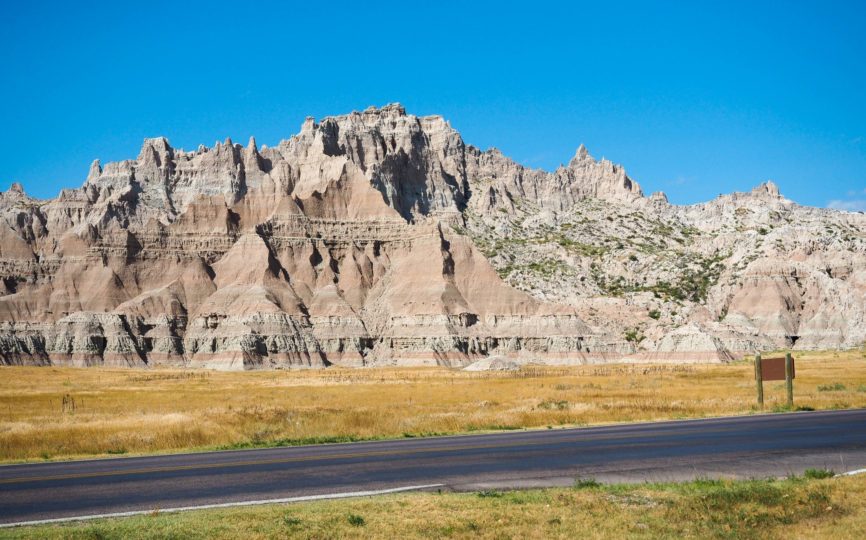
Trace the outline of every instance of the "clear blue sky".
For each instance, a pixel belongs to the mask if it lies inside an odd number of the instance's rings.
[[[305,116],[323,117],[399,100],[412,114],[443,114],[471,145],[495,146],[525,165],[550,169],[570,159],[580,142],[594,155],[622,163],[647,192],[663,189],[674,203],[698,202],[772,178],[786,195],[804,204],[866,209],[866,1],[769,2],[520,2],[429,2],[305,2],[303,6],[212,1],[207,2],[14,2],[4,5],[0,25],[0,185],[21,181],[29,193],[45,198],[82,183],[92,158],[108,161],[136,157],[142,138],[164,134],[175,146],[189,149],[229,137],[244,143],[251,134],[270,146],[298,131]]]

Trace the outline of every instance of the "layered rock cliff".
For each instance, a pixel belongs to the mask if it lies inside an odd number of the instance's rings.
[[[461,366],[490,355],[552,364],[654,359],[723,361],[750,350],[777,347],[847,347],[866,340],[866,222],[863,215],[802,207],[783,198],[772,184],[696,206],[674,207],[660,194],[648,198],[619,165],[593,159],[582,145],[568,165],[551,172],[524,168],[495,150],[482,151],[466,144],[442,117],[415,117],[396,105],[304,122],[298,134],[272,148],[226,142],[188,152],[173,148],[165,138],[146,139],[136,160],[92,165],[84,185],[50,200],[34,200],[17,184],[0,196],[0,363],[143,366],[164,364],[235,369],[339,365],[430,364]]]

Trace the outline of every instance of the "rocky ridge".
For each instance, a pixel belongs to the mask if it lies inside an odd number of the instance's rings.
[[[91,165],[85,184],[49,200],[34,200],[17,183],[0,195],[0,360],[4,364],[149,366],[178,365],[225,369],[424,364],[464,366],[491,356],[509,362],[579,363],[618,361],[724,361],[760,349],[852,347],[866,339],[866,215],[804,207],[785,199],[771,183],[695,206],[671,206],[662,193],[647,197],[619,165],[594,159],[582,145],[568,164],[550,172],[522,167],[494,149],[483,151],[466,144],[443,118],[410,116],[399,104],[306,122],[298,134],[272,148],[226,142],[188,152],[173,148],[165,138],[146,139],[136,160]]]

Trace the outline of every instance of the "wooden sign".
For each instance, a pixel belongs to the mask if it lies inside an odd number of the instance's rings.
[[[785,369],[785,357],[777,357],[775,358],[762,358],[761,363],[761,370],[762,380],[767,381],[786,380]],[[792,356],[792,371],[791,376],[795,379],[794,359]]]
[[[795,376],[794,365],[794,357],[788,352],[784,358],[779,357],[773,358],[762,359],[760,353],[755,356],[754,374],[756,382],[757,394],[757,402],[763,408],[764,403],[763,380],[785,380],[787,399],[787,405],[789,409],[793,409],[793,380]]]

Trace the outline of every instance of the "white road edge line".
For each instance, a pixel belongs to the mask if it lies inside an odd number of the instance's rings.
[[[175,513],[188,511],[246,506],[310,501],[330,499],[370,496],[441,487],[445,484],[430,484],[426,485],[405,486],[380,490],[361,491],[303,496],[275,499],[244,501],[171,508],[99,514],[7,523],[0,524],[0,528],[5,528],[88,520],[125,517],[150,514]]]
[[[860,474],[866,473],[866,468],[862,468],[864,469],[859,469],[846,472],[837,474],[836,476],[838,477],[845,476],[852,476]]]

